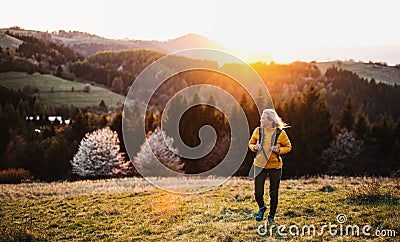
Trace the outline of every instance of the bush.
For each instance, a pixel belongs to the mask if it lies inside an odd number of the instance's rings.
[[[83,88],[83,92],[90,93],[91,87],[91,85],[89,84],[85,84]]]
[[[36,86],[29,84],[25,84],[27,85],[24,85],[22,89],[22,93],[26,95],[31,95],[39,92],[39,90]]]
[[[373,177],[372,180],[364,180],[363,184],[362,184],[354,189],[347,192],[347,198],[349,202],[360,205],[364,204],[381,205],[398,205],[400,200],[398,193],[395,189],[395,187],[389,186],[389,187],[381,185],[385,183],[383,178],[378,179]]]
[[[321,157],[324,162],[327,166],[329,174],[336,175],[341,175],[346,172],[349,173],[354,170],[358,160],[363,148],[363,141],[355,139],[351,132],[344,129],[337,135],[336,140],[333,141],[328,148],[323,151]]]
[[[33,178],[29,171],[28,171],[24,169],[20,168],[18,169],[9,169],[0,171],[0,184],[16,184],[26,182],[31,182]]]

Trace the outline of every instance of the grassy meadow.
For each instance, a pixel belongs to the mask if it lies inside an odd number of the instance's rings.
[[[45,183],[33,183],[14,185],[0,184],[0,241],[16,241],[20,240],[41,241],[201,241],[369,241],[398,241],[400,236],[400,178],[351,178],[333,177],[287,180],[281,182],[279,202],[275,226],[281,226],[281,232],[286,232],[287,236],[278,233],[277,228],[268,227],[268,235],[262,236],[257,233],[259,226],[264,229],[265,221],[257,222],[254,218],[257,208],[253,194],[253,180],[235,177],[215,188],[199,194],[176,194],[161,190],[139,178],[130,178],[88,181]],[[339,235],[339,223],[336,217],[340,214],[347,215],[347,220],[342,225],[359,225],[360,235]],[[332,236],[327,229],[321,234],[322,225],[337,224],[337,236]],[[300,234],[303,225],[315,225],[317,234]],[[369,237],[361,233],[361,228],[366,225],[372,226]],[[301,230],[297,236],[295,230],[289,231],[289,226],[297,226]],[[192,183],[200,186],[208,181],[203,180]],[[385,231],[386,236],[375,236],[377,230],[380,234]],[[169,178],[164,182],[179,184]]]
[[[83,92],[82,91],[85,85],[84,83],[70,81],[50,75],[35,74],[31,75],[20,72],[7,72],[5,73],[0,73],[0,85],[10,89],[18,90],[23,88],[25,84],[30,84],[38,88],[39,90],[38,96],[46,103],[54,106],[71,105],[82,107],[97,105],[103,100],[109,106],[115,106],[118,102],[122,103],[125,101],[125,97],[102,87],[91,85],[89,93]],[[70,91],[74,87],[74,92]]]
[[[2,47],[4,49],[8,48],[14,50],[15,50],[21,45],[23,41],[8,35],[7,35],[1,31],[0,32],[0,47]]]
[[[386,66],[374,64],[357,62],[347,61],[343,61],[339,64],[335,61],[329,61],[327,62],[317,62],[316,64],[323,74],[328,68],[334,66],[338,68],[341,68],[345,70],[351,71],[355,73],[361,77],[368,79],[368,80],[374,78],[378,82],[383,82],[387,84],[395,84],[400,85],[400,68],[392,66]]]

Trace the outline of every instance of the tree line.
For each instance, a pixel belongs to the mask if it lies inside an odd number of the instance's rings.
[[[399,171],[400,127],[400,107],[394,104],[400,101],[400,87],[364,79],[351,72],[333,67],[322,74],[315,63],[296,62],[288,64],[262,63],[251,64],[268,87],[278,112],[291,127],[287,132],[293,143],[293,151],[284,157],[285,162],[284,177],[325,174],[360,175],[392,175]],[[108,126],[117,133],[120,141],[120,151],[125,151],[121,125],[123,117],[122,113],[108,114],[91,110],[65,106],[60,108],[49,107],[39,100],[21,93],[0,88],[1,96],[0,119],[2,124],[1,131],[1,169],[12,168],[24,168],[32,172],[36,178],[45,180],[74,179],[70,162],[85,134]],[[142,50],[98,53],[85,58],[67,48],[38,39],[14,35],[25,42],[16,51],[0,49],[0,72],[12,70],[30,72],[38,71],[68,78],[79,81],[101,83],[117,93],[125,94],[136,77],[145,67],[164,56],[161,52]],[[197,84],[209,84],[223,88],[237,99],[246,115],[250,126],[249,135],[259,124],[259,115],[254,105],[261,100],[252,100],[247,92],[237,83],[228,77],[217,73],[206,71],[191,71],[178,74],[172,77],[159,88],[150,103],[150,108],[146,114],[146,130],[153,133],[162,123],[161,117],[167,102],[174,94],[186,87]],[[204,125],[211,125],[217,131],[218,147],[214,147],[210,154],[198,160],[183,159],[183,166],[179,166],[185,173],[195,173],[210,169],[220,162],[229,147],[230,131],[226,117],[216,109],[206,105],[199,105],[190,109],[181,119],[179,125],[183,140],[187,145],[195,147],[199,142],[198,131]],[[26,115],[38,115],[43,116],[57,114],[73,119],[72,125],[31,122],[26,120]],[[173,105],[178,106],[202,98],[209,103],[213,103],[213,92],[203,88],[196,96],[193,92],[193,100],[180,99]],[[251,165],[254,154],[248,150],[245,160],[235,175],[246,175]],[[242,71],[240,64],[226,64],[220,67],[220,71],[229,70]],[[146,137],[139,137],[134,146],[138,153]],[[203,61],[202,65],[218,68],[217,62]],[[177,56],[177,62],[199,61]],[[354,151],[341,150],[351,146]],[[232,108],[231,113],[238,112]],[[125,153],[124,160],[129,159]],[[39,126],[41,131],[35,131]]]
[[[122,136],[121,125],[121,113],[109,115],[101,112],[95,113],[91,113],[74,106],[49,107],[41,101],[36,98],[24,95],[23,93],[0,87],[0,120],[1,124],[0,129],[1,138],[0,143],[0,169],[21,168],[27,170],[37,179],[47,181],[51,181],[63,179],[75,179],[79,177],[72,173],[72,168],[70,162],[77,151],[80,142],[85,134],[108,126],[114,131],[118,131],[118,135]],[[61,123],[56,120],[52,122],[47,119],[47,115],[58,115],[64,118],[73,120],[70,124]],[[31,120],[27,119],[28,115],[40,118]]]

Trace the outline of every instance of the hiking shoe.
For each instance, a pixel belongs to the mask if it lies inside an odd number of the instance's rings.
[[[275,222],[274,220],[274,216],[271,216],[269,213],[267,217],[268,217],[268,223],[271,224]]]
[[[263,218],[265,212],[267,208],[265,204],[263,207],[261,207],[257,213],[256,217],[256,221],[261,221]]]

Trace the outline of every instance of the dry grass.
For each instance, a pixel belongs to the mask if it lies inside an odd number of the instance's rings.
[[[284,241],[288,240],[313,241],[383,241],[399,239],[400,221],[399,202],[400,192],[399,179],[389,178],[357,178],[327,177],[309,179],[287,180],[281,181],[280,198],[275,224],[288,226],[295,225],[300,226],[311,223],[317,227],[330,223],[337,223],[336,216],[342,212],[348,219],[347,224],[370,225],[374,228],[395,230],[398,237],[332,236],[327,233],[314,236],[281,236],[275,232],[268,236],[257,235],[257,228],[265,223],[255,221],[254,216],[257,209],[253,193],[253,180],[242,178],[232,178],[223,184],[211,190],[196,194],[179,194],[163,191],[139,178],[132,178],[89,181],[50,183],[39,183],[12,185],[0,185],[0,226],[4,229],[0,234],[0,240],[9,240],[23,238],[30,240],[71,241],[140,241],[172,241]],[[182,181],[178,179],[166,178],[159,180],[176,188],[181,188],[188,183],[194,186],[202,187],[221,178],[195,179],[188,181]],[[384,195],[389,191],[394,200],[390,203],[386,200],[378,200],[373,203],[360,201],[356,202],[360,191],[369,194],[379,189],[378,194]],[[363,190],[365,186],[372,189]]]
[[[30,198],[36,198],[48,196],[73,196],[99,194],[108,194],[128,192],[139,192],[156,189],[159,187],[167,187],[169,190],[180,191],[187,193],[194,193],[198,190],[204,191],[209,189],[201,189],[204,188],[211,187],[211,185],[217,183],[221,184],[228,179],[224,178],[187,179],[177,178],[165,178],[151,177],[147,179],[154,181],[153,184],[142,178],[128,178],[114,179],[92,180],[87,180],[72,182],[33,183],[25,183],[16,185],[8,184],[4,184],[0,185],[0,198],[5,198],[16,199],[21,197]],[[231,184],[243,183],[247,181],[243,179],[232,178],[227,182]],[[158,186],[153,185],[155,182]]]

